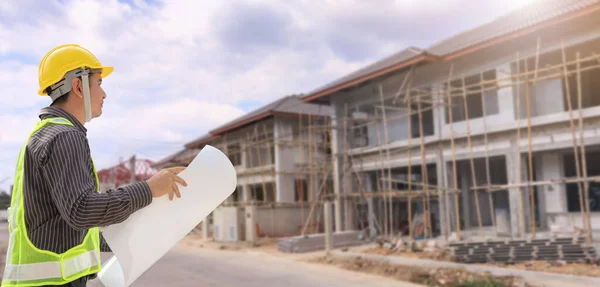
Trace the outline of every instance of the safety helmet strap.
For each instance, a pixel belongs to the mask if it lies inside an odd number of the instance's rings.
[[[61,96],[66,94],[72,90],[72,80],[77,77],[81,77],[83,86],[84,102],[86,122],[91,121],[92,114],[91,113],[91,100],[89,84],[89,75],[92,73],[101,73],[101,69],[92,69],[85,67],[87,68],[80,68],[67,72],[63,78],[58,82],[50,87],[51,90],[49,94],[48,94],[53,102]]]

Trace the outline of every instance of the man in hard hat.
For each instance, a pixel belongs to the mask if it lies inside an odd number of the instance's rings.
[[[177,174],[182,171],[181,167],[162,170],[147,181],[138,182],[102,193],[98,192],[99,182],[91,156],[84,124],[101,115],[103,103],[106,95],[101,86],[103,79],[112,73],[113,67],[102,65],[90,51],[78,45],[69,44],[56,47],[44,56],[39,67],[39,95],[51,97],[52,103],[49,107],[42,109],[39,115],[41,121],[36,124],[19,156],[12,196],[9,218],[9,241],[2,287],[41,286],[85,286],[87,281],[95,276],[101,267],[100,252],[110,250],[97,228],[125,221],[132,213],[150,204],[153,198],[167,194],[172,201],[174,194],[181,197],[177,184],[187,185]]]

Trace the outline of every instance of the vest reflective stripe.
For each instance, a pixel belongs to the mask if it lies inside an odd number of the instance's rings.
[[[59,285],[68,283],[83,276],[99,272],[101,264],[100,255],[100,240],[98,227],[89,229],[82,243],[60,254],[45,250],[40,250],[33,245],[27,235],[24,212],[23,187],[24,165],[24,151],[32,135],[47,124],[73,125],[66,118],[53,118],[41,121],[36,126],[19,155],[11,204],[8,216],[9,222],[9,244],[7,252],[5,269],[1,287],[17,287],[51,285]],[[99,180],[92,159],[92,165],[97,189],[99,189]]]
[[[6,265],[4,273],[4,280],[12,281],[21,280],[26,280],[28,281],[49,278],[62,278],[61,266],[61,262],[44,262],[38,263],[16,265]],[[63,261],[63,270],[65,277],[69,277],[75,274],[85,270],[101,263],[100,258],[94,249],[73,258]]]

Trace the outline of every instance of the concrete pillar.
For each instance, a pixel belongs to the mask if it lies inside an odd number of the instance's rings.
[[[433,113],[434,135],[438,137],[439,138],[441,138],[442,129],[445,123],[445,118],[446,114],[445,107],[442,105],[437,105],[439,106],[435,107],[434,106]],[[434,85],[433,88],[436,91],[441,92],[444,88],[439,85]]]
[[[511,235],[515,238],[521,237],[521,227],[527,232],[529,207],[528,206],[528,200],[529,196],[524,196],[526,195],[523,188],[513,187],[509,189],[509,203],[511,228]],[[520,171],[521,175],[521,182],[527,181],[527,175],[528,171],[526,163],[518,148],[516,139],[511,139],[511,151],[506,156],[506,162],[508,182],[510,184],[517,184],[519,181],[517,173],[519,164],[521,167]],[[524,214],[521,214],[521,205],[523,205]],[[524,219],[523,226],[521,224],[521,215]]]
[[[539,190],[543,196],[540,196],[540,202],[544,208],[540,210],[541,214],[540,219],[544,227],[550,226],[552,220],[550,215],[567,213],[568,210],[567,201],[566,189],[564,184],[554,184],[550,185],[541,186]],[[564,165],[562,155],[555,152],[549,152],[541,155],[537,167],[538,171],[538,180],[542,181],[547,180],[560,178],[564,178]]]
[[[375,217],[375,212],[373,202],[373,197],[369,197],[365,200],[367,200],[367,207],[369,232],[369,236],[372,237],[376,236]],[[367,176],[365,177],[364,178],[364,187],[367,193],[368,192],[373,192],[371,176]]]
[[[440,190],[441,194],[438,198],[439,206],[439,212],[440,216],[438,217],[441,235],[443,238],[447,238],[449,234],[448,224],[447,201],[448,197],[445,189],[448,187],[448,183],[445,169],[444,168],[444,164],[442,152],[440,149],[437,154],[436,161],[436,170],[438,182],[438,186],[440,186],[444,189]]]
[[[509,189],[509,199],[510,221],[510,231],[513,238],[518,238],[519,236],[520,224],[519,224],[521,197],[519,188],[514,187]],[[516,164],[518,164],[518,158],[514,158],[516,157],[515,153],[510,153],[506,155],[506,166],[507,170],[508,184],[514,184],[518,182],[516,178]]]
[[[206,240],[210,239],[209,238],[208,221],[208,216],[203,220],[202,221],[202,238]]]
[[[447,208],[446,212],[448,220],[448,228],[449,234],[457,231],[456,218],[457,212],[456,214],[455,196],[459,196],[460,201],[460,194],[453,192],[448,192],[446,199],[447,204]],[[447,171],[445,175],[445,179],[449,188],[454,188],[454,184],[452,166],[452,162],[446,162],[445,165]],[[458,170],[458,164],[457,167]]]
[[[499,106],[499,114],[503,121],[512,122],[515,118],[515,92],[516,90],[514,86],[506,86],[497,90],[497,95]],[[497,78],[502,78],[507,71],[511,71],[512,73],[516,73],[516,70],[510,70],[515,68],[511,66],[511,63],[507,63],[497,67],[496,72]],[[499,86],[511,84],[512,80],[510,79],[506,79],[498,82]],[[523,93],[521,93],[521,98],[524,98]],[[523,67],[521,67],[521,72],[523,72]]]
[[[343,203],[343,218],[344,230],[350,230],[354,229],[353,222],[354,224],[354,209],[352,205],[352,201],[344,198]],[[343,177],[343,181],[344,193],[347,194],[352,192],[352,186],[350,183],[351,177],[348,171]]]
[[[294,170],[294,147],[282,143],[279,141],[292,142],[293,136],[292,122],[285,118],[275,118],[274,125],[274,137],[276,144],[274,148],[275,154],[275,177],[276,199],[277,202],[290,202],[294,201],[294,187],[295,178],[293,174]]]
[[[471,207],[471,194],[472,192],[468,189],[471,185],[471,175],[469,169],[468,171],[469,166],[462,164],[457,164],[457,169],[459,172],[460,178],[461,194],[460,199],[462,203],[461,218],[464,223],[463,229],[467,230],[471,228],[472,224],[471,223],[472,212],[476,209]]]
[[[334,216],[335,224],[335,229],[337,233],[343,231],[342,222],[342,202],[339,196],[341,195],[341,176],[342,174],[341,157],[343,157],[345,139],[343,137],[342,127],[343,129],[344,105],[339,102],[333,102],[333,112],[331,120],[332,129],[331,134],[332,155],[333,173],[333,181],[334,193],[336,196],[334,203],[335,217]]]
[[[530,191],[528,187],[523,187],[521,190],[521,194],[524,205],[523,208],[525,221],[524,224],[526,232],[531,232],[532,228],[531,221],[532,216],[531,215],[531,207],[532,209],[530,198]],[[522,182],[527,182],[529,179],[528,161],[526,153],[521,159],[521,168]]]
[[[256,223],[257,211],[256,206],[246,206],[245,209],[245,227],[246,231],[245,236],[246,241],[251,242],[249,243],[253,244],[257,242],[256,225]]]
[[[241,186],[241,201],[249,201],[250,199],[250,193],[249,195],[250,190],[248,186],[249,185],[243,184]]]
[[[332,216],[331,208],[332,210],[331,202],[327,200],[324,204],[324,214],[325,236],[325,248],[328,254],[333,247],[332,220],[331,218]]]
[[[240,143],[240,147],[241,149],[240,153],[241,157],[241,167],[243,168],[247,168],[249,165],[247,152],[248,148],[248,144],[246,143]]]

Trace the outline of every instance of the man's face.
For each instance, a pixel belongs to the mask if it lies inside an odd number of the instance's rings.
[[[101,73],[94,73],[89,76],[90,86],[90,93],[92,112],[92,117],[94,118],[99,117],[102,113],[103,102],[106,97],[106,93],[104,91],[101,86],[102,82]]]

